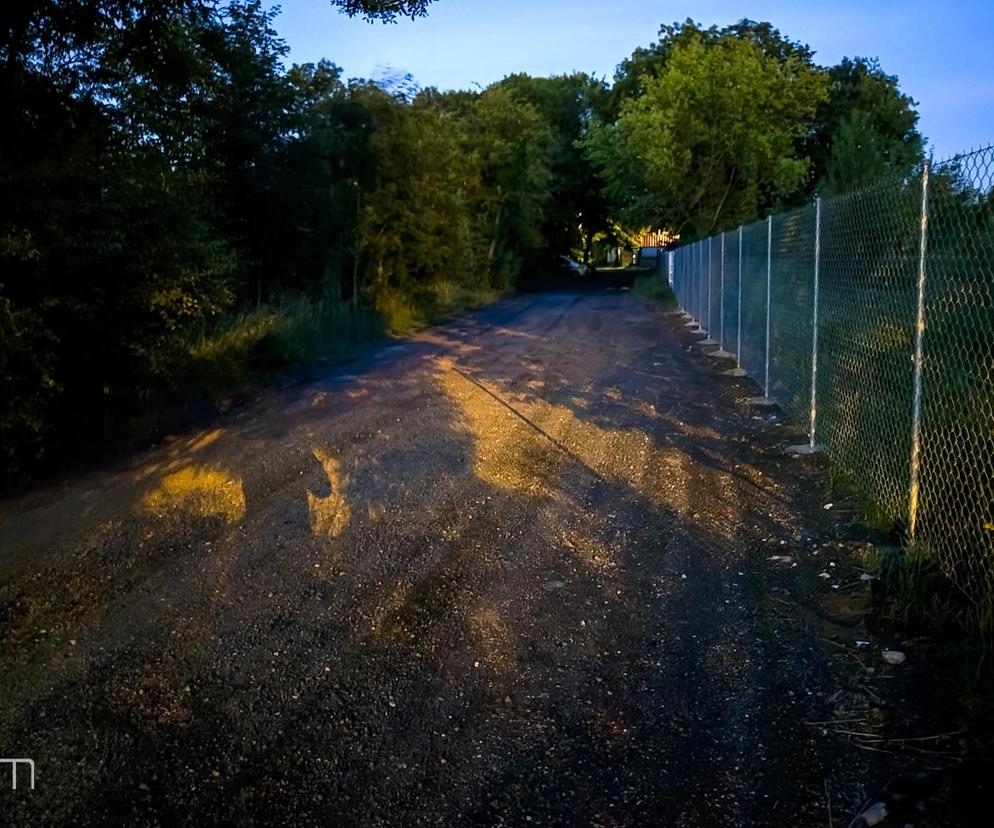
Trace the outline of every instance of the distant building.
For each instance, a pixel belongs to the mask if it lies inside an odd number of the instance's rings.
[[[669,246],[678,240],[679,236],[668,231],[663,230],[661,231],[652,231],[643,234],[640,241],[640,247],[645,248],[664,248]]]
[[[656,268],[660,267],[666,252],[665,248],[677,241],[679,237],[665,230],[663,231],[651,231],[642,234],[639,241],[640,245],[637,256],[637,260],[640,265]]]

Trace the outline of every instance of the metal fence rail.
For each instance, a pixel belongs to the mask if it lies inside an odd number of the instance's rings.
[[[775,402],[807,425],[807,450],[822,449],[920,549],[935,559],[973,605],[981,622],[994,626],[994,146],[932,165],[854,193],[817,200],[813,204],[677,248],[672,254],[673,288],[691,323],[762,388],[758,404]]]

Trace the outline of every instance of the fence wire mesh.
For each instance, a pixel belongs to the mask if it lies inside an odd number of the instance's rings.
[[[721,349],[726,352],[735,355],[738,349],[738,312],[740,291],[739,286],[739,270],[738,231],[730,231],[720,236],[721,252],[721,281],[722,289],[721,314],[718,339]]]
[[[831,459],[914,544],[917,552],[941,567],[962,592],[982,626],[994,631],[994,146],[922,168],[854,193],[837,196],[679,248],[674,253],[674,288],[681,305],[760,387],[808,428],[810,441],[825,445]]]
[[[764,221],[754,223],[743,228],[742,322],[742,353],[738,364],[759,383],[765,396],[768,390],[766,386],[768,307],[768,236],[771,223]]]
[[[883,186],[823,201],[819,295],[819,442],[824,443],[837,464],[894,520],[904,520],[908,507],[913,397],[913,357],[920,236],[920,184],[917,176],[901,187]]]
[[[930,178],[926,262],[921,448],[916,540],[938,553],[945,568],[988,615],[988,622],[994,624],[994,417],[994,147],[935,165]]]

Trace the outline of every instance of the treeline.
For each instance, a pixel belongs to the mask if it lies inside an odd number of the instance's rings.
[[[642,227],[700,236],[808,197],[817,188],[839,189],[917,160],[923,150],[912,103],[874,63],[849,60],[829,70],[814,65],[812,52],[765,25],[745,22],[718,31],[689,23],[662,29],[660,41],[621,64],[613,86],[583,73],[546,78],[512,75],[480,92],[420,90],[408,76],[375,83],[345,78],[332,62],[289,66],[274,14],[260,2],[194,0],[28,0],[0,10],[0,378],[0,477],[9,482],[62,461],[63,453],[137,427],[167,402],[238,387],[279,369],[336,354],[384,329],[400,330],[458,307],[484,300],[556,268],[560,253],[590,259],[600,246],[634,240]],[[425,13],[428,0],[334,0],[344,12],[382,19]]]

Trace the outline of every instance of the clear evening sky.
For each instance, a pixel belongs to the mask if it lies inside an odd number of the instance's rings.
[[[746,4],[727,2],[649,2],[641,0],[437,0],[427,18],[390,25],[372,24],[340,14],[325,0],[284,0],[276,27],[289,44],[293,62],[310,62],[325,57],[342,67],[348,77],[378,77],[387,72],[409,72],[420,85],[448,89],[484,86],[512,72],[546,75],[582,70],[610,80],[618,63],[636,48],[655,42],[660,24],[691,18],[706,25],[732,23],[744,17],[770,21],[787,36],[811,45],[820,64],[832,64],[844,56],[878,57],[885,70],[900,77],[902,89],[919,102],[920,126],[938,159],[974,147],[994,143],[994,2],[988,0],[953,2],[910,0],[839,0],[817,3],[776,0]]]

